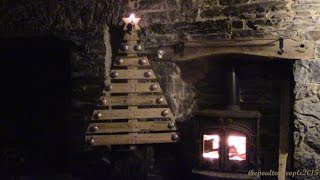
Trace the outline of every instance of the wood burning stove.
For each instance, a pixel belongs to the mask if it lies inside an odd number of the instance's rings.
[[[239,90],[238,82],[234,66],[232,66],[227,73],[227,77],[228,105],[226,110],[220,110],[210,109],[200,110],[195,113],[195,132],[197,147],[198,158],[195,162],[195,167],[192,172],[199,174],[219,178],[248,179],[257,179],[260,177],[248,176],[248,171],[250,170],[259,171],[259,165],[258,155],[259,151],[259,131],[260,113],[257,111],[248,111],[240,110],[239,105]]]

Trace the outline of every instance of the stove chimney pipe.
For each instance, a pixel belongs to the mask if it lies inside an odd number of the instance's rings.
[[[227,73],[227,109],[232,110],[240,110],[240,104],[239,89],[238,78],[235,69],[235,65],[233,62],[230,68],[230,65],[229,65]]]

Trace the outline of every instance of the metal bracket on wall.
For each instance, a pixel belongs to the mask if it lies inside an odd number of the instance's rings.
[[[284,42],[283,38],[279,38],[279,49],[278,54],[281,55],[284,53],[283,47],[284,49],[283,40]]]

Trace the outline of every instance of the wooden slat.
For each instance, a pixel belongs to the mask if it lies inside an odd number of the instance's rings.
[[[112,79],[156,79],[156,77],[152,69],[143,69],[131,70],[127,69],[129,70],[112,70],[110,74]],[[151,74],[151,76],[146,78],[145,73],[150,72]],[[116,72],[119,75],[116,77],[112,77],[112,74]]]
[[[150,63],[147,57],[145,56],[140,57],[142,56],[138,57],[120,57],[115,61],[114,66],[118,67],[129,66],[129,67],[134,66],[141,67],[150,66]],[[146,63],[144,64],[140,64],[139,60],[142,59],[146,60]],[[124,61],[121,63],[117,63],[118,59],[122,59]]]
[[[137,33],[130,33],[132,34],[128,33],[125,33],[125,35],[123,39],[123,40],[128,41],[136,41],[140,40],[140,39]]]
[[[136,105],[168,105],[165,96],[161,95],[143,95],[139,96],[113,96],[101,98],[106,100],[106,104],[105,102],[104,106],[117,106],[121,105],[125,106]],[[158,104],[156,100],[160,98],[164,99],[163,100],[163,102]]]
[[[118,67],[122,66],[131,67],[133,66],[138,67],[143,67],[150,66],[150,63],[147,57],[145,56],[141,57],[119,57],[118,59],[122,59],[124,61],[121,63],[117,63],[117,59],[115,64],[114,62],[114,66]],[[141,60],[139,59],[143,59],[147,61],[146,62],[145,64],[141,64],[139,61]]]
[[[98,133],[115,133],[134,132],[142,132],[142,131],[146,132],[165,131],[176,130],[176,127],[170,128],[168,127],[168,123],[172,122],[170,121],[151,121],[147,122],[138,122],[118,123],[90,123],[87,130],[87,134]],[[93,132],[92,130],[94,127],[98,127],[98,130],[97,130]]]
[[[133,134],[113,135],[87,135],[86,138],[86,142],[88,142],[92,137],[94,140],[94,144],[93,142],[92,146],[109,145],[120,145],[139,144],[143,144],[164,143],[172,143],[176,142],[171,139],[172,135],[178,134],[176,133],[153,133],[151,134]]]
[[[92,117],[93,120],[102,120],[121,119],[127,119],[146,118],[163,118],[167,117],[172,118],[173,116],[170,109],[168,108],[146,108],[144,109],[133,109],[135,110],[127,109],[121,109],[101,110],[95,110]],[[162,116],[162,112],[165,110],[169,111],[167,116]],[[97,114],[100,113],[101,113],[101,117],[99,118],[97,118]]]
[[[112,83],[112,90],[109,92],[114,93],[131,93],[148,92],[162,92],[161,88],[160,87],[159,83]],[[156,90],[152,90],[151,91],[150,86],[154,84],[158,85]]]

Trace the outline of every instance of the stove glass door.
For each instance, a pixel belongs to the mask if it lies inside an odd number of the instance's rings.
[[[229,160],[233,160],[240,161],[246,160],[246,137],[241,135],[229,135],[227,140],[228,152],[228,156]]]
[[[211,134],[213,135],[203,135],[203,154],[202,154],[204,158],[213,159],[219,159],[219,150],[220,144],[219,146],[220,140],[220,136],[216,134]]]

